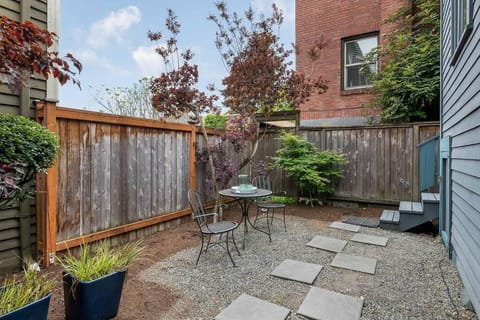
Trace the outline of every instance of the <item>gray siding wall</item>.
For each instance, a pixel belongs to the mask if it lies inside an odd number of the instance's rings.
[[[442,132],[444,136],[451,136],[452,149],[451,154],[451,186],[452,234],[451,239],[457,266],[465,287],[477,312],[480,313],[480,1],[475,0],[473,10],[474,22],[473,31],[462,50],[461,55],[453,67],[451,64],[451,2],[456,0],[442,1],[442,44],[443,69],[442,80],[442,96],[443,100],[442,113]]]
[[[0,210],[0,273],[10,271],[18,268],[21,264],[21,258],[25,257],[35,252],[36,234],[36,226],[35,201],[32,199],[22,204],[18,207],[11,208],[6,210]],[[35,110],[32,100],[37,99],[45,99],[46,95],[46,81],[40,78],[32,78],[30,82],[30,87],[23,90],[18,94],[11,93],[5,84],[0,84],[0,112],[18,114],[33,118],[35,114]],[[47,0],[24,0],[20,1],[10,0],[2,0],[0,3],[0,14],[16,21],[30,20],[43,29],[47,29]]]

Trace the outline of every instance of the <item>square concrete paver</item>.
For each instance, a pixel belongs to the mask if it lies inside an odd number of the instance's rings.
[[[351,241],[369,244],[380,246],[386,246],[389,239],[385,237],[363,234],[355,234],[351,239]]]
[[[330,228],[334,228],[348,231],[353,232],[359,232],[361,226],[349,224],[341,222],[335,221],[329,225]]]
[[[306,245],[308,246],[328,251],[337,253],[342,251],[346,245],[348,241],[338,239],[320,236],[316,236]]]
[[[324,266],[321,265],[286,259],[272,271],[271,275],[281,278],[312,284]]]
[[[375,274],[375,272],[377,261],[376,259],[365,257],[338,253],[334,258],[332,262],[331,261],[331,266],[336,267],[367,273],[371,274]]]
[[[363,306],[363,299],[353,297],[316,287],[312,287],[307,296],[301,305],[298,311],[298,314],[317,320],[356,320],[360,319]]]
[[[215,320],[285,320],[289,314],[291,310],[246,294],[242,294],[220,313],[215,318]]]

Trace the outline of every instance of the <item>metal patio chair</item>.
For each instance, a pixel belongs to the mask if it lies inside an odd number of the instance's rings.
[[[271,226],[275,217],[275,209],[283,209],[283,218],[284,230],[287,231],[285,217],[286,205],[282,203],[278,203],[272,202],[272,196],[267,196],[257,200],[257,211],[254,223],[255,224],[258,218],[260,213],[264,213],[267,221]],[[263,189],[272,190],[271,182],[267,176],[258,176],[253,179],[252,184],[258,188]],[[271,216],[268,215],[271,209]]]
[[[239,256],[240,252],[235,242],[234,235],[234,230],[238,227],[238,223],[233,221],[223,221],[213,222],[214,218],[219,216],[216,212],[208,213],[204,206],[202,197],[197,190],[190,190],[188,193],[188,199],[192,212],[192,216],[199,228],[201,233],[201,239],[202,241],[200,250],[196,262],[197,266],[203,250],[205,240],[205,236],[208,236],[207,244],[204,252],[206,253],[209,247],[217,244],[226,250],[234,267],[236,266],[229,249],[229,242],[232,242]],[[211,240],[212,235],[219,235],[219,239],[212,243]],[[224,233],[226,239],[222,240]],[[229,238],[229,234],[231,234],[231,241]]]

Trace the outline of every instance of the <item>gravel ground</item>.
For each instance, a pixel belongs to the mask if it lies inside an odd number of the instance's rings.
[[[241,250],[241,256],[232,250],[237,267],[233,268],[226,253],[218,246],[211,248],[207,254],[202,254],[199,265],[194,264],[200,246],[187,249],[154,264],[139,275],[143,280],[154,282],[171,288],[182,297],[167,314],[159,315],[159,319],[212,319],[241,294],[245,293],[288,308],[293,311],[288,319],[306,319],[294,312],[298,309],[310,288],[307,284],[272,277],[268,274],[286,258],[325,265],[313,285],[357,297],[364,297],[365,301],[361,319],[456,319],[456,309],[460,310],[459,319],[475,319],[475,314],[462,308],[460,301],[461,281],[453,264],[444,254],[445,250],[439,237],[396,232],[362,227],[360,233],[389,237],[388,247],[380,247],[349,241],[343,252],[378,259],[376,274],[370,275],[328,266],[335,254],[305,246],[315,235],[319,235],[348,240],[352,237],[353,233],[341,230],[327,228],[329,222],[287,216],[287,233],[276,220],[272,232],[272,243],[268,242],[267,235],[251,230],[247,235],[246,250]],[[236,232],[237,244],[241,247],[243,231],[241,226]],[[443,273],[448,289],[442,279],[440,269]],[[453,298],[454,307],[448,295],[448,290]]]

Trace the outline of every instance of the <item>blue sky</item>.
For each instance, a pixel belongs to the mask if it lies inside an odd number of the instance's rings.
[[[162,70],[162,61],[153,48],[154,44],[147,39],[147,30],[157,31],[165,30],[164,23],[167,13],[167,8],[173,9],[181,22],[180,47],[191,48],[195,54],[194,62],[199,65],[200,75],[200,86],[204,87],[209,83],[214,83],[219,87],[226,72],[214,45],[216,26],[206,18],[211,13],[216,13],[214,1],[196,0],[129,0],[101,1],[85,0],[79,1],[65,0],[61,2],[60,25],[60,52],[64,54],[70,52],[82,62],[84,69],[78,77],[82,85],[82,91],[70,83],[60,88],[59,100],[61,106],[94,110],[99,108],[94,98],[95,92],[103,86],[107,87],[128,86],[144,76],[157,76]],[[294,41],[294,0],[262,0],[242,1],[226,0],[229,11],[243,12],[250,4],[259,12],[270,13],[273,1],[284,11],[285,20],[280,33],[283,42],[288,45]]]

